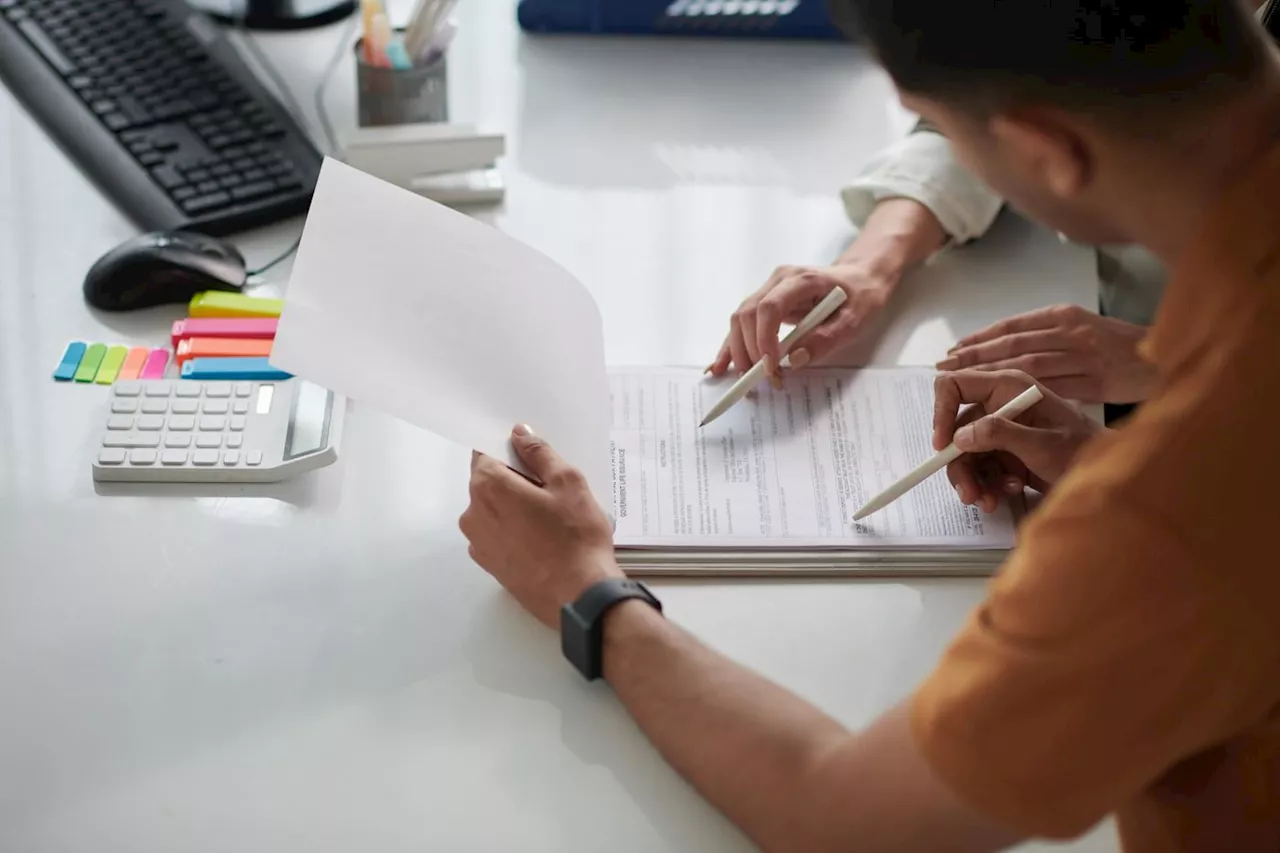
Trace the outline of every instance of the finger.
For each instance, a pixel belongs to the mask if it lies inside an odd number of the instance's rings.
[[[815,304],[831,290],[831,281],[824,277],[804,273],[785,279],[761,298],[756,306],[755,347],[760,357],[769,356],[775,366],[781,358],[779,338],[780,327],[785,318],[801,312],[801,319],[811,310]]]
[[[1047,446],[1055,442],[1055,435],[1047,430],[1032,428],[1005,418],[989,415],[957,429],[954,440],[957,447],[967,453],[985,453],[999,451],[1010,453],[1034,470],[1037,459],[1045,454]]]
[[[963,402],[959,386],[954,376],[947,374],[936,376],[934,383],[933,433],[932,442],[935,451],[944,449],[951,443],[956,427],[956,420],[959,409]]]
[[[544,440],[538,436],[526,425],[518,425],[513,429],[512,442],[517,454],[532,474],[545,484],[557,483],[577,476],[576,470],[571,466]]]
[[[983,491],[977,476],[974,457],[961,457],[947,466],[947,475],[962,504],[971,505],[979,499]]]
[[[708,368],[706,372],[716,377],[723,376],[727,371],[732,361],[732,352],[727,337],[716,358]]]
[[[1073,400],[1084,403],[1097,403],[1112,402],[1105,399],[1105,395],[1100,378],[1095,376],[1078,375],[1074,376],[1055,377],[1043,381],[1043,385],[1058,395],[1068,400]]]
[[[990,364],[1028,354],[1071,350],[1071,338],[1058,328],[1008,334],[986,342],[957,347],[950,352],[947,358],[937,364],[938,370],[956,370],[974,366]]]
[[[1034,310],[998,321],[959,340],[953,350],[1013,334],[1058,327],[1070,322],[1076,306],[1057,305]]]
[[[728,340],[733,364],[739,374],[745,373],[752,365],[742,334],[742,327],[739,314],[735,313],[731,318],[731,328]]]
[[[827,358],[851,341],[854,337],[864,318],[853,306],[846,302],[822,324],[800,339],[798,344],[802,344],[809,351],[811,360],[817,362]]]
[[[473,450],[471,454],[470,463],[470,469],[473,473],[476,469],[478,462],[483,455],[477,451]]]
[[[1087,361],[1089,357],[1082,353],[1051,352],[1029,354],[974,367],[973,370],[986,372],[1001,371],[1019,371],[1041,381],[1064,376],[1085,375],[1089,373]]]
[[[753,365],[762,358],[759,350],[756,330],[757,324],[756,303],[752,302],[749,306],[745,306],[740,312],[741,331],[743,340],[750,362],[748,366]]]

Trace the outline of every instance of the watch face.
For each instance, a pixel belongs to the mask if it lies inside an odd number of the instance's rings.
[[[588,625],[584,624],[571,605],[565,605],[561,611],[561,631],[562,653],[586,678],[593,679],[599,676],[598,662],[593,662],[596,651],[593,647],[593,633]]]

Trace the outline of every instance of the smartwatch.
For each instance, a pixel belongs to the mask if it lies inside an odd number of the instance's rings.
[[[574,602],[562,606],[561,613],[561,637],[563,655],[589,680],[597,680],[602,674],[603,617],[613,606],[630,599],[640,599],[661,613],[662,605],[644,584],[637,581],[619,578],[610,578],[592,585]]]

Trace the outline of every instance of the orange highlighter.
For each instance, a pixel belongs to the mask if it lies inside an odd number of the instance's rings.
[[[176,351],[176,360],[181,365],[193,358],[217,358],[268,357],[271,352],[273,339],[253,339],[194,337],[179,341]]]

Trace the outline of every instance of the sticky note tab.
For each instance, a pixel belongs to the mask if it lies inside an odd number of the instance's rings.
[[[163,349],[155,349],[150,352],[140,374],[139,379],[160,379],[164,377],[169,355],[168,351]]]
[[[252,339],[192,337],[179,342],[175,355],[176,360],[180,365],[193,358],[260,357],[266,357],[270,355],[273,343],[272,339]]]
[[[95,379],[96,384],[110,385],[115,381],[119,372],[128,353],[128,347],[120,345],[109,347],[104,357]]]
[[[267,358],[193,358],[185,363],[181,370],[181,378],[186,379],[219,380],[249,380],[272,381],[283,380],[291,378],[290,374],[270,366]]]
[[[189,305],[189,314],[194,317],[279,317],[283,307],[283,301],[278,299],[258,298],[246,296],[241,294],[218,291],[206,291],[193,297]]]
[[[74,381],[84,383],[92,382],[96,376],[107,350],[106,344],[94,343],[88,347],[73,377]]]
[[[279,319],[254,317],[236,318],[203,317],[175,321],[172,327],[172,344],[175,351],[182,340],[195,337],[212,338],[270,339],[275,337]]]
[[[74,341],[69,343],[58,366],[53,373],[53,378],[58,381],[68,381],[72,380],[88,346],[84,342]]]
[[[139,378],[150,351],[148,347],[135,347],[130,349],[117,376],[117,380],[134,380]]]

